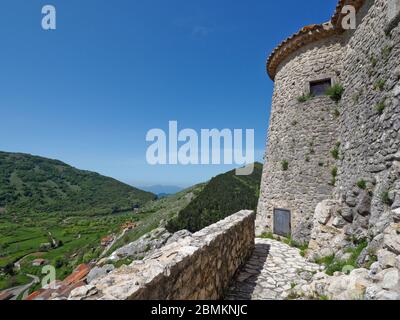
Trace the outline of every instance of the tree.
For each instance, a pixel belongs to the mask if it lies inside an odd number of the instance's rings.
[[[12,263],[8,263],[3,269],[4,273],[8,275],[13,276],[15,275],[14,264]]]

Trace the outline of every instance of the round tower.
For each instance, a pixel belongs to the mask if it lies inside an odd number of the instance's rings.
[[[340,86],[344,45],[341,37],[331,23],[306,27],[279,45],[269,57],[267,65],[268,74],[274,82],[274,90],[267,145],[256,224],[257,234],[268,232],[287,237],[292,236],[296,241],[304,242],[309,240],[315,208],[318,203],[330,197],[334,188],[337,171],[334,151],[339,142],[337,129],[339,113],[336,102],[326,94],[327,89],[335,85]]]

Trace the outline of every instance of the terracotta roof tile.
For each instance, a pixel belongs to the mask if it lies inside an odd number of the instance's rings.
[[[63,284],[67,286],[78,282],[84,279],[90,271],[90,267],[89,266],[85,264],[81,264],[75,269],[73,273],[63,280]]]
[[[339,0],[335,12],[330,21],[322,24],[315,24],[304,27],[299,31],[285,40],[275,48],[269,57],[267,63],[267,71],[271,79],[274,80],[279,64],[292,53],[304,46],[308,44],[333,35],[342,33],[344,31],[341,24],[343,18],[342,9],[345,5],[350,5],[354,6],[356,10],[359,10],[366,0]]]
[[[27,297],[26,296],[25,300],[35,300],[37,298],[47,290],[44,289],[40,289],[32,293]]]
[[[5,300],[9,300],[13,297],[15,296],[12,293],[8,292],[3,292],[1,293],[0,294],[0,301]]]

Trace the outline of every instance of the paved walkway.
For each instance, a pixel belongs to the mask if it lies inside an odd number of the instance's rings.
[[[281,242],[268,239],[257,239],[254,254],[240,272],[231,287],[226,297],[227,300],[280,300],[287,299],[294,284],[306,283],[312,276],[312,275],[320,270],[320,266],[306,261],[300,254],[299,250],[291,247]]]

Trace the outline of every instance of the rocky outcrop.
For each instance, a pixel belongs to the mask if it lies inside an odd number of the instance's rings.
[[[293,288],[293,294],[298,297],[305,297],[311,299],[315,299],[323,297],[334,300],[352,300],[356,299],[371,300],[400,300],[400,223],[394,223],[385,229],[382,235],[381,235],[369,244],[376,246],[376,250],[377,262],[373,263],[368,269],[362,268],[353,270],[348,274],[341,272],[336,272],[333,276],[329,276],[324,273],[317,273],[308,284]],[[347,266],[348,270],[352,269],[351,266]]]
[[[160,299],[165,300],[191,299],[198,300],[217,299],[221,298],[238,269],[248,260],[254,250],[254,228],[255,214],[251,211],[241,211],[192,235],[182,238],[155,251],[141,261],[134,261],[130,266],[123,266],[95,279],[88,285],[77,289],[71,292],[69,299],[92,299],[127,300],[131,299],[140,300]]]
[[[313,257],[313,258],[329,256],[334,254],[347,245],[346,234],[344,228],[347,223],[345,219],[342,215],[343,211],[340,210],[341,207],[339,202],[331,200],[325,200],[317,205],[313,221],[313,227],[311,235],[311,239],[309,246],[308,255]],[[345,213],[346,219],[350,220],[351,214]]]
[[[114,265],[109,264],[101,267],[97,267],[97,266],[91,269],[86,279],[87,283],[89,283],[93,281],[95,279],[105,275],[109,273],[115,269]]]
[[[397,227],[399,209],[394,209],[388,204],[384,205],[383,212],[379,215],[374,209],[374,195],[380,192],[374,179],[366,181],[362,188],[355,185],[343,196],[341,200],[325,200],[318,204],[315,211],[313,219],[313,226],[308,254],[314,258],[328,256],[334,254],[337,256],[343,255],[345,250],[355,242],[367,241],[370,245],[365,249],[364,256],[360,260],[360,266],[364,262],[367,251],[375,253],[383,246],[383,241],[395,254],[400,254],[400,247],[396,236],[396,225]],[[393,193],[393,200],[398,193],[397,191]],[[379,201],[383,201],[380,196]]]
[[[341,273],[337,273],[333,276],[329,276],[324,273],[317,273],[309,284],[295,287],[292,291],[292,295],[304,299],[320,299],[322,298],[332,300],[400,300],[400,270],[397,268],[390,268],[382,270],[380,264],[378,267],[374,266],[379,272],[373,270],[361,269],[355,269],[348,275]]]

